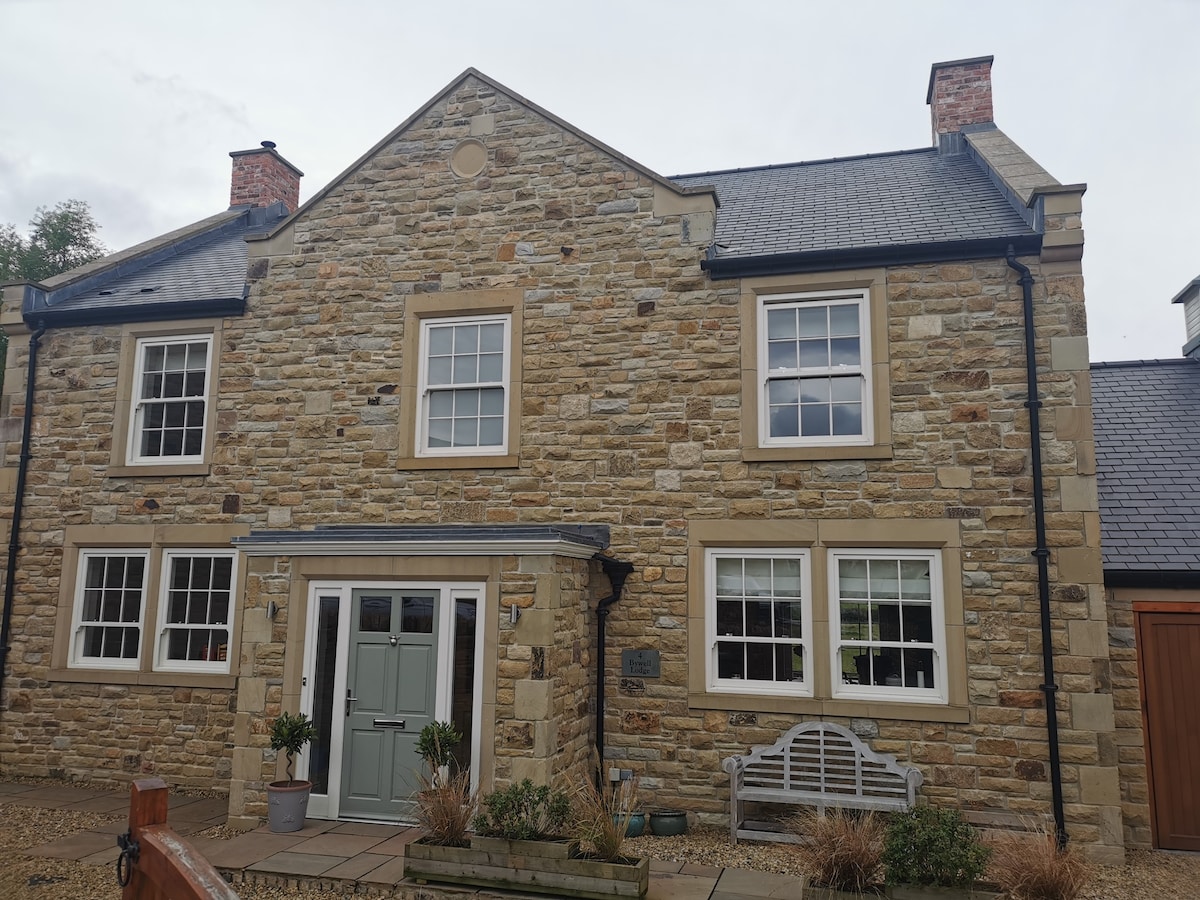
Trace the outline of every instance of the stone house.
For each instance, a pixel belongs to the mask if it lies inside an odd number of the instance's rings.
[[[1172,300],[1184,305],[1187,335],[1182,358],[1092,364],[1104,573],[1110,628],[1112,687],[1118,726],[1120,782],[1131,844],[1200,851],[1200,785],[1192,775],[1200,766],[1195,737],[1200,731],[1200,529],[1200,279],[1195,279]]]
[[[649,800],[716,824],[728,815],[728,783],[719,762],[812,717],[838,721],[925,774],[924,797],[1000,827],[1057,810],[1072,838],[1108,860],[1148,839],[1125,820],[1102,572],[1082,277],[1081,185],[1057,183],[993,123],[989,57],[934,64],[928,85],[934,145],[918,150],[664,178],[470,69],[297,209],[299,172],[270,145],[234,154],[230,211],[43,284],[6,286],[2,322],[13,334],[2,408],[0,491],[16,522],[8,572],[0,771],[117,781],[152,772],[178,784],[228,789],[231,824],[251,827],[265,814],[264,785],[280,772],[265,731],[281,708],[310,712],[322,735],[303,760],[317,815],[389,820],[408,813],[415,732],[433,718],[454,720],[467,736],[462,754],[480,784],[587,776],[598,744],[606,767],[635,771]]]

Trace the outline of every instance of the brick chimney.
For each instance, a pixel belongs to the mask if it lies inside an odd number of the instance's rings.
[[[958,132],[964,126],[993,122],[991,75],[992,56],[988,56],[936,63],[932,65],[926,101],[931,107],[933,142],[938,145],[940,135]]]
[[[277,202],[283,202],[290,214],[298,207],[299,183],[303,173],[280,155],[271,141],[263,141],[259,148],[231,152],[232,166],[230,207],[249,205],[255,207],[265,207]]]

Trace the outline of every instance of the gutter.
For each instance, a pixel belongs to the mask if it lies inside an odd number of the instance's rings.
[[[1041,250],[1043,237],[1040,233],[1010,237],[937,242],[881,247],[863,247],[832,250],[791,252],[761,256],[715,256],[715,247],[710,247],[708,258],[701,260],[701,267],[714,280],[786,274],[946,262],[1004,256],[1011,247],[1021,254],[1038,254]]]
[[[1188,570],[1142,570],[1104,569],[1104,587],[1113,588],[1147,588],[1170,589],[1200,589],[1200,571]]]
[[[1040,431],[1040,411],[1042,404],[1039,398],[1036,366],[1034,313],[1032,296],[1033,278],[1029,268],[1017,261],[1014,247],[1010,245],[1006,255],[1007,265],[1019,274],[1019,283],[1022,289],[1027,385],[1027,399],[1025,403],[1029,416],[1036,546],[1032,552],[1037,561],[1038,583],[1044,682],[1040,687],[1045,696],[1045,705],[1052,793],[1052,809],[1055,822],[1056,843],[1061,851],[1067,845],[1056,699],[1056,691],[1052,637],[1048,566],[1050,552],[1047,545]]]
[[[596,745],[599,757],[600,771],[597,778],[603,778],[605,742],[604,738],[605,686],[604,674],[606,647],[606,633],[605,624],[610,607],[619,601],[625,581],[634,569],[632,563],[597,554],[592,558],[600,563],[602,569],[610,581],[613,592],[610,596],[599,601],[596,608],[597,626],[596,697]]]
[[[2,620],[0,624],[0,688],[5,676],[15,592],[15,579],[20,542],[19,538],[23,509],[23,500],[28,469],[32,456],[30,451],[37,355],[40,341],[46,330],[45,324],[40,322],[30,338],[23,429],[10,533],[5,580]]]

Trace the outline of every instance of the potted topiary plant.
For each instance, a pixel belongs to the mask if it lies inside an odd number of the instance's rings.
[[[462,739],[462,734],[449,722],[433,721],[422,728],[417,740],[416,751],[429,769],[430,786],[436,787],[448,780],[451,766],[456,762],[454,751]]]
[[[269,783],[267,789],[269,805],[268,817],[271,832],[289,832],[298,830],[303,827],[312,785],[311,781],[294,779],[294,757],[305,745],[316,737],[316,725],[303,713],[294,715],[283,711],[273,722],[270,733],[270,747],[276,751],[283,750],[286,754],[286,780]]]
[[[450,723],[435,721],[425,725],[418,736],[416,749],[429,771],[420,775],[421,788],[415,796],[417,819],[425,833],[424,842],[441,847],[466,847],[469,843],[467,833],[477,805],[477,793],[472,790],[470,770],[452,771],[457,762],[453,752],[463,737]]]

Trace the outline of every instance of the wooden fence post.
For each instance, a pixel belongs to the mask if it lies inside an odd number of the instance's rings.
[[[165,782],[158,778],[135,780],[132,785],[129,819],[129,839],[139,847],[137,860],[123,859],[129,879],[123,888],[122,900],[238,900],[237,895],[216,870],[167,824],[168,792]]]

